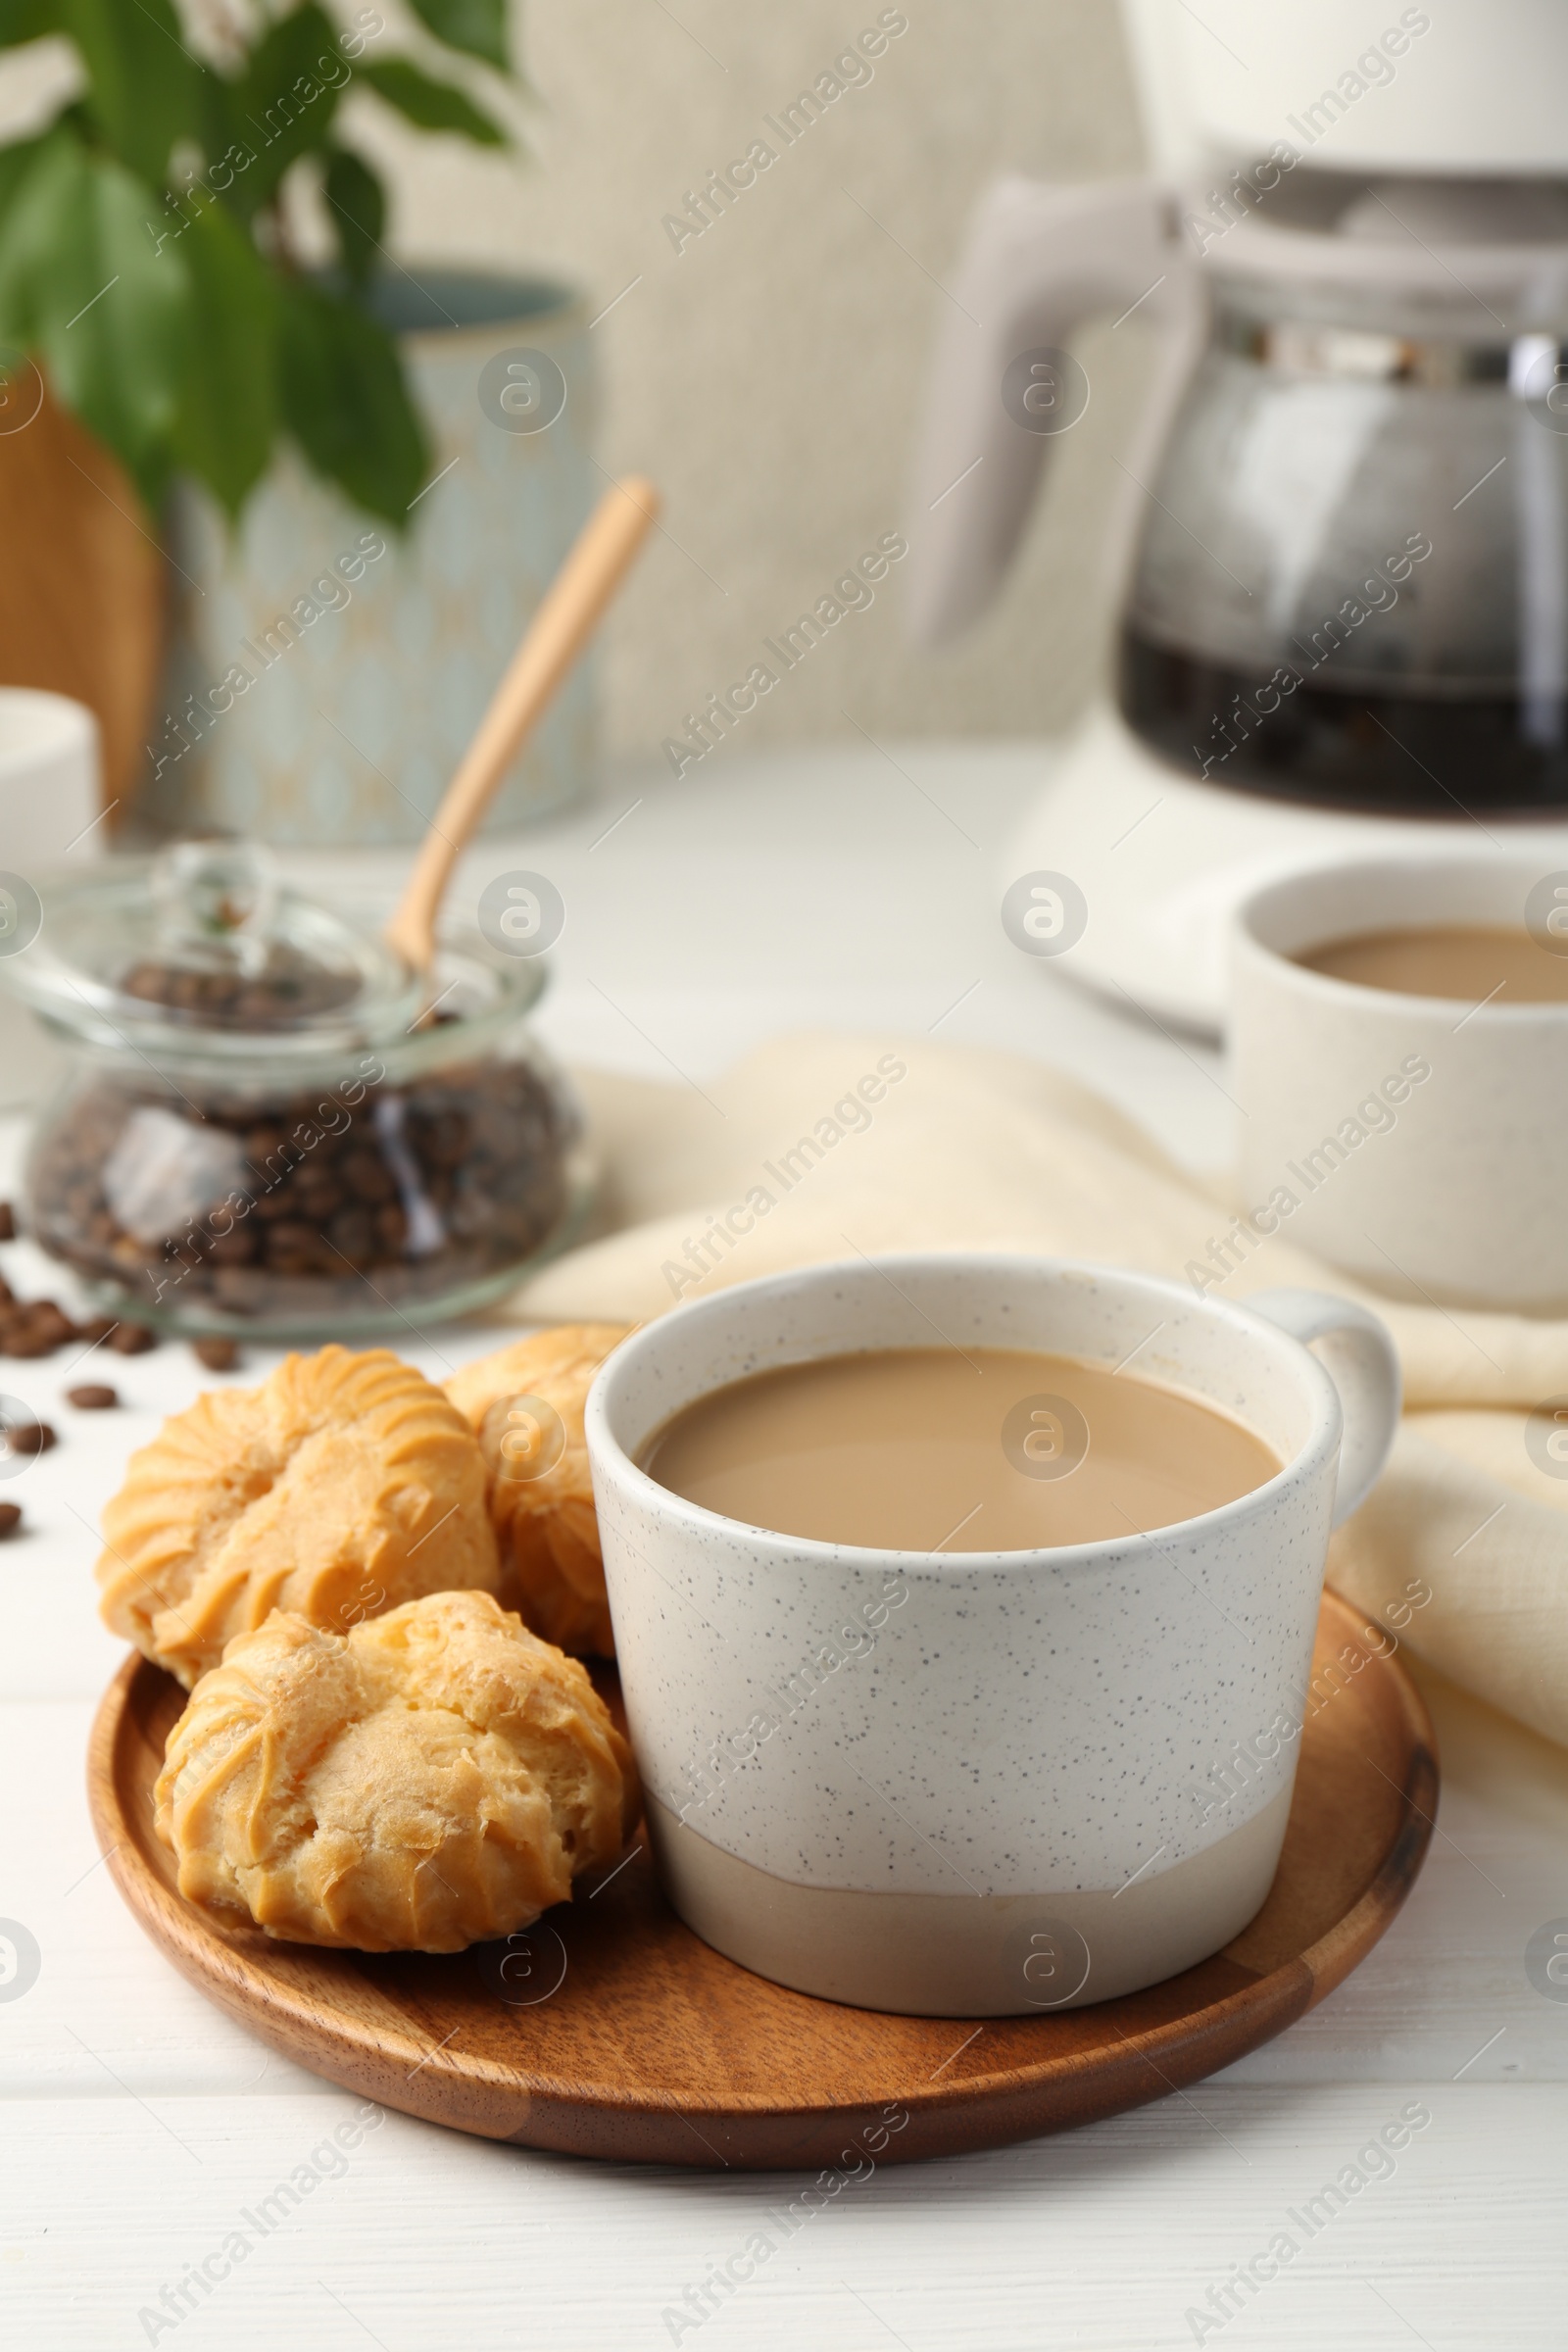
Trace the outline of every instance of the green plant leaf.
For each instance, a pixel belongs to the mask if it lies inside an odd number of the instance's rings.
[[[326,148],[338,100],[352,74],[339,49],[334,26],[314,0],[274,23],[254,50],[245,74],[226,85],[229,137],[243,144],[252,160],[235,177],[229,201],[247,217],[272,196],[286,172],[304,153]]]
[[[337,483],[361,506],[404,529],[409,508],[429,467],[428,442],[405,381],[397,348],[388,333],[353,301],[336,297],[298,278],[282,285],[282,395],[285,422],[315,470]]]
[[[180,253],[189,274],[196,333],[186,366],[172,440],[175,462],[210,487],[231,517],[237,515],[247,496],[268,467],[278,421],[278,306],[274,284],[247,230],[216,200],[206,204],[182,234]]]
[[[508,70],[507,31],[507,0],[411,0],[416,13],[433,35],[449,47],[470,54],[501,70]]]
[[[244,11],[246,56],[237,74],[209,69],[180,38],[187,0],[0,0],[0,51],[59,31],[76,47],[84,85],[43,135],[0,147],[0,341],[28,349],[44,368],[60,400],[121,459],[151,505],[177,466],[197,476],[236,514],[286,429],[314,468],[400,530],[429,466],[428,445],[393,340],[354,296],[371,280],[385,229],[386,194],[369,163],[332,137],[339,99],[356,75],[416,127],[505,147],[509,132],[458,83],[431,76],[406,57],[364,62],[364,40],[340,34],[321,0],[258,0]],[[295,277],[285,251],[253,241],[248,224],[303,156],[320,156],[342,269],[327,281]],[[423,29],[456,56],[508,72],[508,0],[410,0]],[[184,172],[186,141],[206,159],[199,175]]]
[[[198,138],[209,173],[214,165],[220,165],[240,141],[241,125],[233,102],[243,82],[214,71],[203,74],[199,89],[199,109],[200,124]],[[245,150],[254,154],[255,141],[253,135],[242,142]],[[243,210],[231,192],[224,199],[236,209]]]
[[[62,29],[59,0],[0,0],[0,47],[15,46]]]
[[[4,240],[6,216],[13,201],[46,143],[45,136],[0,148],[0,273],[4,270],[6,256]]]
[[[89,82],[83,101],[113,153],[152,187],[162,185],[172,149],[175,141],[200,135],[199,78],[203,70],[183,43],[172,0],[58,0],[57,20],[80,52]]]
[[[406,59],[392,59],[374,64],[361,64],[360,75],[387,102],[417,127],[428,130],[457,132],[479,144],[495,146],[509,144],[508,133],[454,85],[434,80]]]
[[[383,186],[377,174],[354,152],[335,147],[329,158],[324,183],[324,191],[346,273],[352,283],[359,287],[368,282],[382,257],[386,206]]]
[[[7,329],[39,353],[58,397],[122,461],[151,507],[169,476],[170,443],[190,339],[190,280],[177,244],[157,251],[148,224],[158,219],[159,203],[150,190],[111,159],[86,153],[69,131],[47,136],[9,207],[0,278],[0,316]]]
[[[40,271],[48,263],[47,241],[54,177],[74,159],[79,159],[80,149],[67,135],[58,133],[8,152],[0,169],[3,202],[0,206],[0,340],[30,345],[36,338],[35,290]]]

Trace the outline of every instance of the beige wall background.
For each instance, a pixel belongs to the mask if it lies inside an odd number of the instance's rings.
[[[645,469],[665,489],[667,523],[610,623],[603,666],[606,746],[613,755],[650,755],[708,692],[732,680],[880,534],[911,522],[905,486],[936,318],[974,196],[1002,169],[1075,179],[1139,170],[1141,147],[1114,0],[901,0],[909,27],[711,229],[676,253],[661,221],[712,168],[736,155],[879,14],[879,0],[537,0],[517,14],[516,40],[534,94],[516,114],[527,156],[504,160],[403,130],[371,100],[354,100],[356,133],[392,173],[396,254],[560,273],[611,310],[592,334],[603,383],[600,459],[611,470]],[[757,707],[734,746],[833,739],[1035,733],[1058,725],[1081,701],[1104,656],[1106,622],[1096,556],[1120,479],[1112,463],[1136,409],[1140,344],[1102,334],[1082,346],[1095,399],[1054,472],[1004,600],[966,641],[942,657],[913,656],[902,642],[898,572]],[[0,78],[0,120],[38,105],[48,74]],[[395,29],[400,0],[377,0]]]
[[[602,463],[651,472],[668,495],[667,525],[611,623],[604,671],[607,746],[623,755],[654,751],[707,692],[731,680],[877,536],[908,520],[905,481],[937,315],[971,202],[1004,168],[1071,179],[1139,170],[1142,155],[1114,0],[902,0],[909,27],[876,63],[872,81],[844,95],[708,232],[676,253],[661,221],[704,176],[761,130],[880,11],[872,0],[569,0],[518,12],[516,35],[536,96],[521,118],[531,157],[519,167],[375,126],[376,145],[395,171],[394,245],[401,254],[538,267],[581,282],[597,310],[632,286],[593,333],[603,382]],[[951,655],[917,658],[903,645],[896,571],[870,610],[853,613],[749,717],[733,746],[856,737],[845,711],[875,737],[1034,733],[1058,723],[1079,703],[1103,653],[1104,617],[1095,588],[1097,543],[1117,491],[1113,464],[1137,400],[1138,352],[1125,335],[1085,348],[1096,397],[1047,493],[1004,605]]]

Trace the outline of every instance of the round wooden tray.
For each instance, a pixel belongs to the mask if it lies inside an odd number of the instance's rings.
[[[1386,1931],[1415,1879],[1430,1838],[1439,1781],[1431,1725],[1419,1694],[1395,1656],[1377,1657],[1359,1638],[1364,1621],[1330,1593],[1318,1627],[1317,1670],[1339,1655],[1346,1663],[1315,1682],[1282,1862],[1264,1909],[1218,1956],[1143,1992],[1064,2014],[988,2020],[979,2025],[869,2013],[780,1989],[714,1953],[680,1923],[660,1895],[646,1845],[519,1937],[451,1956],[370,1956],[293,1945],[213,1925],[177,1894],[171,1857],[152,1831],[152,1788],[184,1694],[163,1671],[132,1657],[105,1694],[91,1738],[89,1790],[97,1836],[122,1892],[148,1934],[200,1990],[293,2061],[390,2107],[487,2137],[605,2159],[735,2168],[846,2168],[955,2153],[1090,2122],[1191,2084],[1283,2031],[1335,1987]]]

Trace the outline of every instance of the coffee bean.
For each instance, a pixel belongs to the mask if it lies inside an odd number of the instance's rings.
[[[314,1224],[291,1219],[275,1223],[269,1231],[268,1251],[270,1262],[280,1271],[303,1272],[314,1270],[326,1254]]]
[[[106,1342],[118,1326],[116,1317],[99,1316],[91,1319],[81,1327],[80,1336],[93,1347]]]
[[[469,1150],[468,1124],[457,1110],[441,1110],[424,1119],[421,1141],[421,1155],[437,1167],[445,1169],[455,1168],[462,1164]]]
[[[348,1004],[360,989],[356,974],[326,966],[283,942],[271,946],[265,970],[256,975],[235,969],[196,970],[148,962],[135,966],[119,983],[124,993],[198,1018],[205,1024],[255,1031],[292,1028],[305,1016]]]
[[[10,1202],[0,1201],[0,1243],[14,1240],[18,1234],[14,1209]]]
[[[0,1540],[5,1540],[15,1535],[22,1523],[23,1515],[21,1507],[13,1502],[0,1502]]]
[[[24,1307],[19,1311],[13,1311],[0,1328],[0,1351],[13,1358],[35,1359],[53,1353],[60,1343],[51,1334],[46,1326],[39,1326]]]
[[[232,1339],[217,1336],[196,1339],[192,1344],[193,1352],[201,1363],[209,1369],[221,1372],[233,1369],[239,1361],[239,1348]]]
[[[381,1247],[377,1255],[394,1258],[401,1256],[407,1234],[407,1214],[396,1201],[388,1201],[375,1211],[375,1228]]]
[[[328,1227],[328,1237],[332,1246],[355,1267],[367,1267],[374,1262],[377,1252],[377,1233],[374,1220],[368,1206],[357,1206],[343,1209],[333,1216]]]
[[[159,1345],[158,1337],[150,1328],[131,1322],[122,1321],[117,1324],[109,1336],[107,1344],[118,1352],[126,1355],[136,1354],[150,1350]]]
[[[248,1264],[254,1259],[260,1246],[257,1236],[246,1224],[214,1239],[207,1253],[213,1263],[220,1266]]]
[[[50,1450],[57,1443],[56,1433],[49,1424],[39,1421],[24,1423],[8,1429],[6,1435],[10,1452],[35,1456]]]
[[[400,1083],[344,1078],[296,1095],[242,1099],[232,1091],[203,1099],[191,1116],[180,1100],[134,1080],[100,1080],[42,1131],[35,1146],[25,1205],[29,1223],[44,1247],[88,1279],[145,1298],[152,1290],[176,1316],[182,1306],[267,1321],[392,1310],[484,1285],[518,1270],[558,1230],[569,1199],[567,1158],[576,1137],[575,1113],[529,1060],[496,1058],[433,1069]],[[102,1177],[130,1121],[148,1109],[193,1129],[192,1173],[200,1173],[230,1137],[243,1177],[238,1201],[220,1196],[211,1230],[181,1211],[168,1242],[149,1242],[119,1223]],[[109,1344],[127,1350],[152,1342],[117,1336]],[[179,1193],[176,1141],[171,1193]]]
[[[373,1206],[388,1202],[395,1199],[396,1187],[394,1177],[385,1162],[372,1150],[355,1149],[344,1152],[341,1162],[341,1172],[344,1183],[357,1199]]]
[[[43,1299],[31,1302],[26,1311],[35,1329],[47,1336],[52,1348],[75,1340],[78,1336],[76,1326],[53,1300]]]
[[[117,1407],[120,1401],[117,1391],[110,1385],[86,1384],[66,1391],[66,1400],[79,1410],[103,1410]]]

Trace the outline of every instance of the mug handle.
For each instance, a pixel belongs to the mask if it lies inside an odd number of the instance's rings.
[[[1250,1296],[1243,1303],[1319,1353],[1340,1395],[1343,1411],[1339,1470],[1332,1523],[1337,1528],[1367,1496],[1384,1468],[1400,1418],[1403,1380],[1394,1343],[1385,1325],[1373,1313],[1344,1298],[1307,1289],[1278,1288]]]

